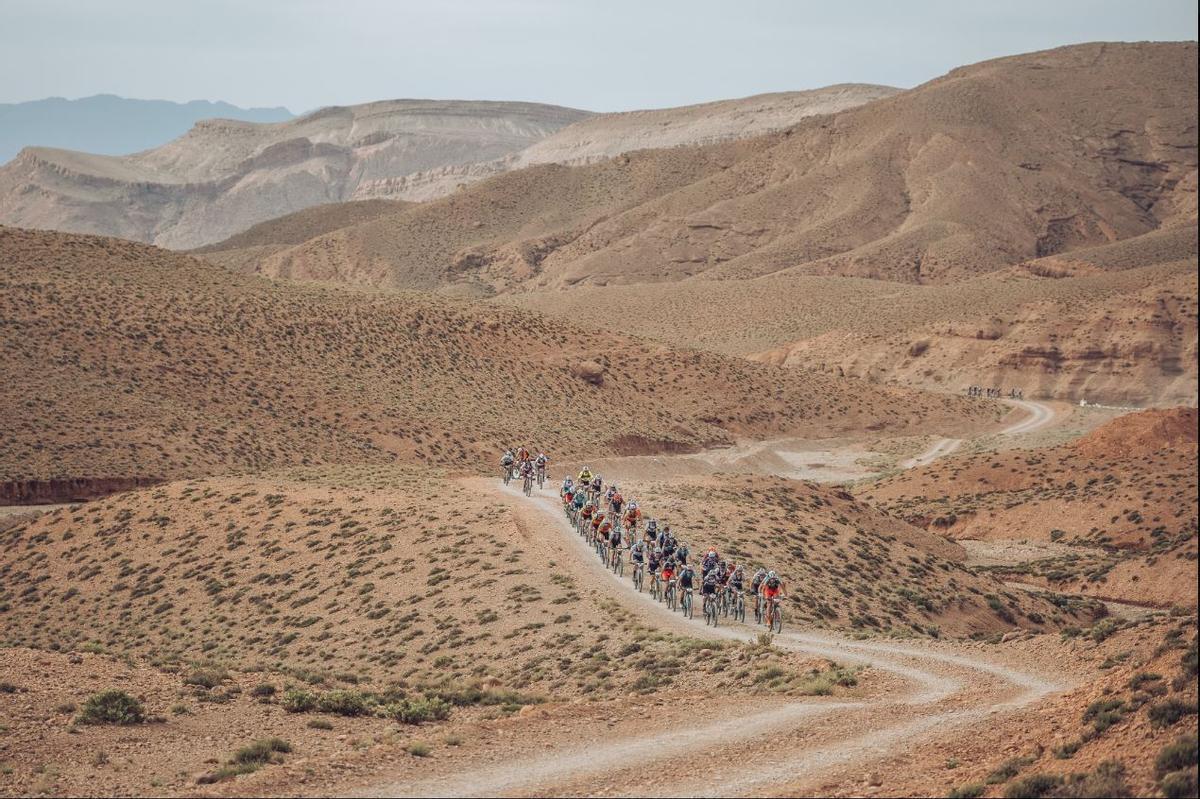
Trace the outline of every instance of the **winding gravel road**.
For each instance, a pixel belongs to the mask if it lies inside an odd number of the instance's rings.
[[[973,645],[930,642],[903,644],[853,640],[830,634],[786,631],[774,639],[778,647],[849,664],[869,665],[874,672],[889,674],[903,689],[882,699],[850,701],[808,698],[759,711],[692,725],[656,725],[651,717],[644,732],[614,739],[602,724],[582,742],[565,742],[544,752],[414,782],[377,786],[364,795],[415,796],[543,795],[725,795],[758,794],[812,779],[814,792],[822,774],[841,765],[866,763],[930,736],[945,736],[1006,710],[1025,706],[1066,687],[1070,679],[1010,667],[981,656]],[[576,561],[571,570],[583,588],[597,588],[655,627],[681,634],[724,641],[753,641],[761,628],[733,623],[710,629],[701,619],[688,620],[633,587],[631,580],[611,574],[564,518],[556,491],[544,490],[527,499],[515,486],[504,487],[489,478],[469,481],[476,490],[493,491],[536,534],[559,538],[560,547]],[[662,780],[658,763],[669,764],[672,780]]]

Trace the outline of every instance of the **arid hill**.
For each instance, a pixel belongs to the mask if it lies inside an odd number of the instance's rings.
[[[315,205],[378,196],[371,186],[421,173],[428,175],[420,184],[391,188],[389,199],[416,199],[452,189],[474,164],[508,156],[564,126],[589,116],[585,111],[527,103],[394,100],[347,107],[328,107],[287,122],[259,124],[220,119],[200,121],[187,134],[165,145],[129,156],[106,156],[42,147],[28,147],[0,170],[0,223],[115,236],[179,248],[194,247],[220,240],[260,222]]]
[[[676,108],[597,115],[571,109],[525,103],[454,102],[402,100],[324,109],[286,123],[258,125],[222,120],[202,121],[188,134],[164,146],[130,156],[112,157],[32,146],[0,171],[0,223],[111,235],[178,248],[211,244],[261,221],[316,205],[349,200],[427,200],[454,192],[463,185],[535,163],[582,163],[638,149],[698,144],[753,136],[791,126],[805,117],[847,109],[896,92],[888,87],[845,85],[803,92],[782,93]]]
[[[394,200],[362,200],[357,201],[319,205],[257,224],[220,242],[193,250],[193,254],[203,256],[208,260],[238,271],[253,273],[259,261],[269,255],[328,232],[397,212],[408,206],[406,202]]]
[[[599,114],[568,126],[532,145],[510,159],[509,169],[550,163],[577,165],[611,158],[631,151],[706,144],[750,137],[783,130],[810,116],[833,114],[896,94],[899,90],[891,87],[857,84],[842,84],[809,91],[775,93],[673,108]]]
[[[777,570],[790,590],[788,609],[792,622],[803,626],[924,636],[985,637],[1017,628],[1054,629],[1089,618],[1086,608],[1061,608],[963,569],[965,550],[945,538],[891,518],[839,489],[781,478],[722,475],[710,478],[654,483],[626,483],[622,490],[638,498],[646,513],[668,523],[698,557],[712,544],[727,561],[744,565],[749,576],[757,566]]]
[[[970,385],[1022,388],[1026,396],[1132,405],[1196,403],[1197,305],[1195,228],[1188,225],[1074,255],[1078,264],[1085,253],[1094,262],[1111,255],[1110,266],[1053,278],[1041,273],[1045,258],[989,275],[944,285],[914,286],[851,278],[786,274],[746,280],[695,279],[650,285],[590,287],[503,295],[500,300],[587,325],[649,337],[674,345],[693,346],[781,365],[818,369],[879,382],[892,382],[932,389],[960,391]]]
[[[690,449],[743,436],[864,430],[922,432],[930,425],[963,429],[991,419],[991,412],[961,399],[858,386],[836,378],[761,365],[721,355],[670,348],[615,334],[589,332],[525,311],[476,305],[415,294],[382,294],[279,283],[229,272],[190,257],[116,239],[0,228],[0,315],[4,331],[0,415],[8,421],[0,455],[0,476],[17,500],[33,491],[27,482],[81,478],[166,478],[301,464],[411,461],[490,471],[501,446],[537,438],[560,454],[581,456]]]
[[[517,288],[670,281],[698,275],[735,280],[778,272],[848,275],[917,283],[948,282],[1194,222],[1196,176],[1196,45],[1192,43],[1099,43],[1005,58],[961,68],[920,87],[832,115],[809,117],[782,132],[733,143],[634,152],[582,167],[537,166],[497,176],[446,198],[323,236],[263,261],[262,272],[279,276],[367,282],[382,286],[428,288],[461,283],[480,293]],[[364,265],[346,274],[345,263]]]
[[[1164,606],[1177,605],[1196,607],[1197,487],[1196,409],[1150,410],[1119,417],[1075,442],[1046,449],[988,452],[944,459],[860,488],[859,496],[891,513],[956,540],[970,539],[1003,545],[1009,542],[1033,543],[1034,556],[1019,564],[996,564],[996,570],[1044,582],[1055,589]]]

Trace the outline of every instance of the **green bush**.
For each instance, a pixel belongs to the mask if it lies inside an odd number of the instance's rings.
[[[947,795],[948,799],[976,799],[981,796],[985,790],[985,785],[978,783],[973,783],[960,786],[950,791]]]
[[[450,704],[436,696],[427,698],[407,699],[391,703],[382,708],[382,715],[405,724],[419,724],[426,721],[443,720],[449,717],[452,709]]]
[[[314,709],[317,704],[317,696],[312,692],[302,689],[292,689],[285,692],[281,704],[286,711],[292,713],[297,713],[308,712]]]
[[[275,685],[268,683],[262,683],[254,687],[251,692],[251,696],[258,698],[267,698],[273,696],[277,690]]]
[[[316,705],[317,709],[322,712],[346,716],[360,716],[369,714],[368,699],[362,692],[353,690],[334,690],[317,696]]]
[[[91,696],[85,703],[77,719],[79,723],[96,725],[105,724],[131,725],[143,722],[145,717],[144,711],[140,702],[123,691],[116,689],[110,689]]]

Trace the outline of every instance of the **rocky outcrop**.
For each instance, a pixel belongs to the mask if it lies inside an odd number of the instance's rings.
[[[79,477],[41,480],[21,480],[0,482],[0,505],[35,505],[89,501],[112,494],[161,483],[163,479],[148,477],[112,477],[106,478]]]

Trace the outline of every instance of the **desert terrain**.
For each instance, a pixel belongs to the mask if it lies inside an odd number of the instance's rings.
[[[126,158],[28,148],[0,174],[0,796],[323,796],[1195,796],[1197,782],[1196,43],[1091,43],[966,65],[907,91],[856,83],[665,109],[599,114],[534,103],[391,101],[325,109],[277,124],[203,121],[183,138]],[[777,630],[722,608],[707,619],[697,591],[692,614],[635,581],[630,548],[615,569],[564,513],[559,482],[588,468],[674,532],[696,562],[711,545],[729,562],[776,572],[785,588]],[[550,456],[545,486],[500,479],[500,453],[523,444]]]

